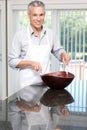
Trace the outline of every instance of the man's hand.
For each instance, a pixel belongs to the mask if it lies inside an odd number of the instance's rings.
[[[62,53],[61,56],[61,58],[62,62],[66,64],[67,65],[69,65],[70,59],[71,61],[71,56],[70,55],[66,53]]]
[[[39,62],[31,61],[30,66],[31,64],[32,69],[36,70],[37,71],[41,72],[42,70],[41,64]]]
[[[37,71],[42,72],[42,68],[40,62],[33,61],[23,60],[17,65],[17,68],[22,68],[29,67],[29,66],[33,69]]]

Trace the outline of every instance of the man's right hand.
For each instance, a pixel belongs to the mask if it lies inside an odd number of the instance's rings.
[[[30,62],[32,69],[33,69],[37,71],[41,72],[42,70],[41,64],[39,62],[31,61],[30,60],[31,64]]]
[[[42,68],[40,62],[33,61],[23,60],[17,65],[17,68],[21,68],[21,69],[26,67],[30,67],[35,70],[41,72],[42,72]]]

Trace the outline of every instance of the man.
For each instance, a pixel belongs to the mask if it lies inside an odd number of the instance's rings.
[[[69,64],[70,58],[70,57],[60,45],[60,44],[55,35],[51,30],[43,27],[43,24],[45,16],[45,7],[43,3],[39,1],[32,1],[28,6],[28,15],[30,22],[30,26],[23,30],[16,33],[16,34],[14,37],[10,53],[9,54],[9,66],[13,67],[11,68],[16,68],[20,69],[20,75],[21,87],[23,87],[37,82],[37,78],[38,79],[38,83],[41,82],[40,73],[46,73],[50,71],[50,53],[54,53],[53,54],[57,59],[66,63],[66,65]]]
[[[60,45],[59,41],[57,39],[56,35],[49,29],[44,27],[43,25],[45,17],[45,6],[43,2],[39,1],[35,0],[37,1],[32,1],[28,6],[28,17],[30,21],[30,26],[16,33],[13,40],[11,50],[9,54],[9,66],[13,68],[13,69],[18,68],[16,69],[20,70],[20,85],[22,89],[23,87],[25,91],[22,91],[20,94],[20,99],[22,99],[22,104],[25,99],[27,102],[31,102],[31,100],[36,97],[32,96],[33,98],[26,98],[25,94],[26,95],[29,95],[32,91],[33,89],[33,94],[37,91],[37,95],[38,95],[39,91],[36,90],[38,89],[36,88],[32,88],[31,86],[31,91],[28,89],[30,89],[30,85],[41,84],[43,84],[40,74],[42,74],[50,72],[50,55],[51,53],[59,60],[65,63],[68,65],[70,61],[70,57]],[[36,112],[40,111],[41,107],[41,105],[36,105],[30,108],[22,105],[20,101],[17,101],[16,103],[20,109],[30,111],[36,111]]]

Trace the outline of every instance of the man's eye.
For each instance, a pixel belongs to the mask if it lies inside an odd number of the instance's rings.
[[[40,16],[44,16],[44,14],[40,14]]]
[[[33,14],[33,16],[38,16],[35,14]]]

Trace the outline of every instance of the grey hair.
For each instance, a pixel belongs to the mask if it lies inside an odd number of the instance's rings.
[[[45,10],[45,5],[42,1],[36,0],[33,1],[28,4],[28,12],[30,12],[31,8],[34,7],[43,7]]]

